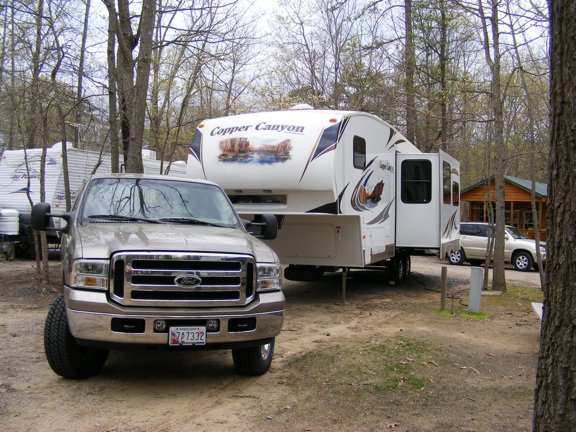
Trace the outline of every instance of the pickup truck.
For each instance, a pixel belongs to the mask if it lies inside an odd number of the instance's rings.
[[[61,250],[63,289],[50,308],[44,327],[44,348],[49,365],[57,375],[70,379],[82,379],[98,374],[104,366],[111,349],[152,346],[168,349],[231,349],[234,367],[240,374],[258,376],[269,371],[274,351],[275,338],[282,330],[285,300],[281,287],[281,270],[278,256],[258,238],[275,238],[278,228],[276,218],[272,216],[249,222],[240,219],[224,191],[217,185],[208,181],[134,174],[111,174],[92,176],[81,190],[70,213],[52,214],[48,203],[38,203],[32,208],[31,223],[34,230],[46,230],[54,225],[52,219],[59,218],[62,233]]]

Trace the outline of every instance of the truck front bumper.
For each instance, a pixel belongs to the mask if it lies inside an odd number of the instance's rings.
[[[285,298],[281,291],[261,294],[251,304],[241,307],[213,308],[149,308],[123,307],[110,301],[106,292],[83,291],[65,287],[64,294],[68,322],[72,335],[81,342],[99,345],[121,346],[126,345],[168,345],[168,330],[158,331],[154,324],[158,321],[164,321],[169,326],[201,325],[208,320],[217,320],[219,324],[218,331],[207,331],[206,347],[222,347],[238,345],[250,345],[250,343],[271,339],[280,333],[283,323]]]

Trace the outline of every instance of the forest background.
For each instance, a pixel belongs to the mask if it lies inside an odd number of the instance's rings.
[[[492,174],[500,162],[504,174],[546,182],[549,144],[549,20],[545,0],[281,0],[275,1],[203,0],[110,1],[106,0],[16,0],[0,4],[1,31],[0,84],[0,150],[46,147],[59,142],[72,142],[75,147],[129,156],[128,147],[153,149],[161,160],[184,160],[196,125],[205,118],[255,111],[284,109],[303,102],[320,109],[350,109],[370,112],[393,124],[424,152],[445,150],[461,161],[463,188]],[[133,136],[139,109],[143,120],[141,137]]]

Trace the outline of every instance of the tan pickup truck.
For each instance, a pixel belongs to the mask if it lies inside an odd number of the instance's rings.
[[[149,345],[171,349],[231,349],[235,368],[240,374],[261,375],[268,371],[273,357],[275,339],[283,325],[285,299],[281,287],[281,270],[277,255],[257,237],[274,238],[277,231],[277,220],[272,216],[253,222],[241,221],[222,188],[211,182],[170,177],[128,174],[94,176],[85,184],[69,214],[50,214],[50,204],[38,203],[32,210],[32,225],[35,230],[47,230],[53,217],[61,219],[63,291],[51,307],[46,320],[44,345],[47,359],[54,372],[66,378],[79,379],[97,374],[104,367],[110,349]]]

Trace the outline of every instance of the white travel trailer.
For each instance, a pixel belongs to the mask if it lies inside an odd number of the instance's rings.
[[[393,127],[377,117],[366,113],[348,111],[290,110],[278,112],[255,113],[205,120],[198,127],[190,147],[187,170],[189,176],[211,180],[224,188],[239,213],[246,218],[267,214],[276,216],[279,226],[278,237],[268,243],[278,254],[283,264],[289,264],[284,273],[287,279],[302,280],[315,278],[327,271],[355,268],[392,268],[395,282],[401,282],[410,271],[410,256],[434,249],[444,258],[447,251],[459,248],[459,162],[445,153],[422,153]]]
[[[0,159],[0,208],[14,210],[19,213],[19,235],[10,237],[17,245],[19,252],[25,252],[30,246],[30,216],[32,205],[41,201],[40,190],[42,148],[25,150],[7,150],[2,153]],[[97,152],[77,149],[73,148],[69,145],[67,149],[67,162],[69,173],[69,180],[72,203],[85,181],[92,173],[110,173],[111,169],[110,155]],[[47,149],[44,166],[45,192],[44,202],[49,202],[54,213],[64,213],[66,209],[62,147],[62,143],[58,143]],[[160,161],[155,159],[155,152],[143,151],[143,162],[145,174],[160,174]],[[171,163],[170,175],[182,177],[186,175],[185,161]],[[164,162],[163,169],[167,169],[167,162]],[[51,236],[53,241],[58,241],[57,237]],[[55,234],[52,230],[48,234]]]

